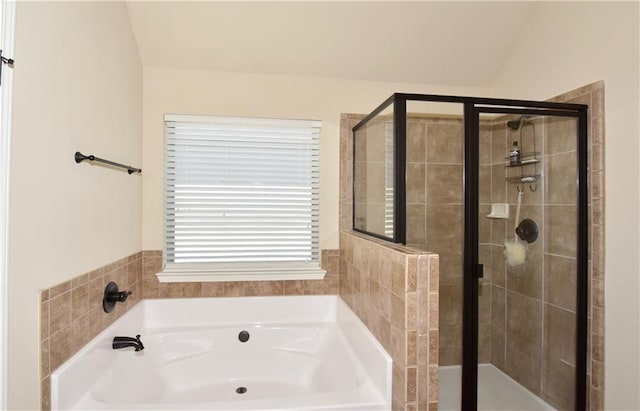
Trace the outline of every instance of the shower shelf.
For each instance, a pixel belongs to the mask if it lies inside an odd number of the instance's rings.
[[[508,163],[504,166],[507,167],[513,167],[526,166],[524,165],[539,163],[540,161],[538,157],[540,153],[536,152],[529,152],[525,153],[522,153],[520,157],[521,161],[519,163],[515,164],[511,164],[509,163],[510,157],[504,157],[504,158],[507,162]]]
[[[517,124],[506,124],[513,131],[519,130],[516,141],[514,138],[514,146],[519,146],[522,151],[519,157],[520,161],[514,164],[510,163],[511,156],[506,157],[505,169],[514,168],[520,169],[518,175],[505,176],[505,180],[509,183],[517,185],[517,189],[521,194],[524,184],[529,184],[530,191],[536,191],[537,187],[537,183],[540,179],[541,175],[538,164],[542,161],[538,158],[541,153],[537,151],[535,125],[527,117],[523,116],[518,119]],[[532,130],[532,141],[528,142],[524,141],[523,131],[528,125]],[[525,146],[528,146],[531,151],[524,151]],[[529,168],[525,167],[532,166]]]
[[[524,160],[519,163],[515,164],[506,164],[505,167],[509,168],[522,167],[528,165],[536,164],[540,162],[540,161],[541,160],[533,158],[535,159]]]
[[[520,175],[511,177],[506,177],[506,180],[510,183],[535,183],[540,179],[541,175],[542,174],[524,174]]]

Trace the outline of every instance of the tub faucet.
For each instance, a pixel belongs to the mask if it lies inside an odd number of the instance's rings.
[[[136,335],[135,339],[132,337],[116,336],[113,340],[112,347],[114,350],[129,347],[134,347],[136,352],[144,349],[144,345],[140,339],[140,335]]]

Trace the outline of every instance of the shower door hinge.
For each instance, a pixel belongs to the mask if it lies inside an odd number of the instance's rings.
[[[477,272],[477,278],[483,278],[484,276],[483,264],[477,264],[476,274]]]
[[[7,64],[10,68],[13,68],[14,62],[15,61],[11,58],[8,58],[2,55],[2,51],[0,48],[0,86],[2,82],[2,66],[3,64]]]

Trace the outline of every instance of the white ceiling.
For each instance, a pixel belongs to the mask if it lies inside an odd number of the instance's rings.
[[[429,84],[491,87],[520,34],[535,11],[536,3],[528,2],[218,2],[143,1],[127,3],[132,25],[144,66],[322,77]]]

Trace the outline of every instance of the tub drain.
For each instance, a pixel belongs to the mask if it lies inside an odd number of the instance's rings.
[[[236,389],[236,393],[239,394],[243,394],[247,392],[247,388],[242,386]]]

